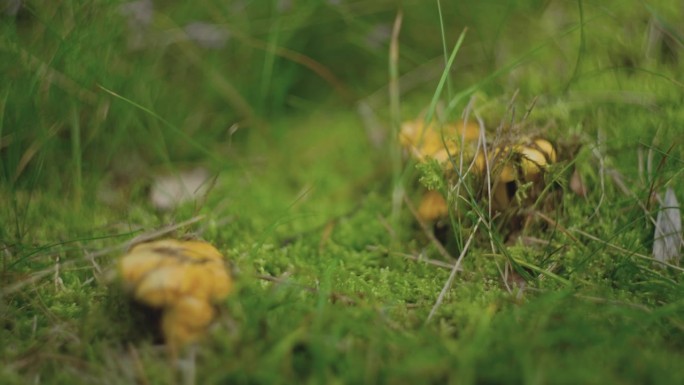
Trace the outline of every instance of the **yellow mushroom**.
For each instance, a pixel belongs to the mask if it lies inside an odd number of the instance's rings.
[[[511,181],[517,183],[521,181],[539,183],[540,177],[550,164],[555,162],[557,158],[555,150],[552,144],[548,141],[544,139],[538,138],[533,141],[513,146],[511,154],[502,166],[498,180],[500,183],[494,187],[494,205],[495,209],[500,210],[506,209],[510,205],[515,189],[510,186]],[[497,154],[498,149],[494,149],[493,153]]]
[[[533,179],[541,173],[544,169],[547,164],[547,160],[543,153],[533,148],[529,147],[523,147],[520,152],[521,157],[520,160],[520,165],[524,178],[529,181]]]
[[[515,183],[516,178],[516,174],[515,170],[509,162],[500,165],[500,171],[493,181],[492,185],[493,207],[496,210],[503,210],[509,206],[512,198],[509,193],[509,183]]]
[[[446,217],[448,214],[448,206],[446,201],[440,192],[430,190],[426,192],[422,198],[418,210],[418,215],[419,219],[425,222],[433,222]]]
[[[550,164],[556,162],[556,153],[552,144],[546,140],[542,139],[536,139],[530,144],[525,146],[521,146],[520,152],[521,156],[520,163],[522,173],[526,181],[531,181],[536,179],[546,168]]]
[[[174,350],[187,343],[201,338],[212,321],[215,314],[214,308],[207,302],[190,296],[181,298],[163,312],[161,324],[163,334],[170,347]]]
[[[502,164],[499,170],[497,177],[498,180],[504,183],[507,183],[515,180],[516,178],[516,173],[514,168],[509,162]]]
[[[177,264],[172,258],[165,258],[163,254],[147,250],[133,248],[130,254],[135,254],[135,258],[122,258],[119,262],[119,269],[124,285],[127,290],[133,290],[140,282],[143,277],[150,271],[161,268],[167,265]]]
[[[542,151],[547,158],[549,163],[555,163],[557,159],[557,155],[554,146],[548,141],[544,139],[539,138],[534,141],[534,145],[541,151]]]
[[[181,241],[168,239],[135,245],[119,262],[119,272],[125,288],[131,292],[135,300],[150,307],[162,309],[162,331],[168,344],[174,349],[199,338],[210,323],[214,316],[213,304],[225,298],[231,292],[232,282],[221,253],[210,244],[200,241]]]
[[[462,145],[477,142],[479,135],[479,127],[476,123],[472,122],[465,124],[461,121],[454,124],[449,124],[442,127],[433,122],[428,125],[420,118],[415,120],[403,123],[399,136],[400,144],[410,152],[412,156],[420,161],[425,161],[428,159],[434,159],[441,163],[446,163],[449,159],[449,155],[453,156],[458,153]]]
[[[542,138],[532,139],[528,137],[505,137],[501,139],[503,144],[490,146],[486,156],[484,149],[475,147],[481,132],[477,124],[459,122],[442,126],[432,123],[427,126],[421,118],[403,123],[399,138],[401,144],[417,161],[436,160],[441,164],[448,179],[453,165],[449,157],[462,157],[465,165],[473,164],[472,173],[484,178],[488,172],[492,190],[491,194],[492,208],[501,211],[510,207],[518,188],[522,185],[543,183],[541,177],[549,165],[557,162],[557,153],[551,142]],[[421,201],[418,211],[419,218],[426,221],[433,221],[448,214],[446,202],[442,196],[435,192],[427,192]],[[525,196],[529,190],[520,195]]]
[[[507,186],[507,183],[500,183],[493,188],[492,195],[492,208],[495,210],[502,211],[509,207],[511,202],[512,197],[509,194]]]

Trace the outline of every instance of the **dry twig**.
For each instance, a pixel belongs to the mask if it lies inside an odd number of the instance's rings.
[[[455,278],[457,272],[459,271],[460,265],[463,259],[469,248],[471,242],[478,230],[479,226],[482,221],[482,218],[479,218],[472,231],[458,259],[452,268],[451,273],[448,279],[439,295],[437,300],[435,304],[432,308],[425,323],[431,322],[430,321],[441,304],[446,293],[451,287]]]

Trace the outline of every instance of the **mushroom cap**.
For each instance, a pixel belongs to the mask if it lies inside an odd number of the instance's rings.
[[[520,146],[521,161],[520,162],[523,175],[527,181],[535,179],[541,172],[545,170],[548,165],[556,161],[556,153],[552,144],[548,141],[544,139],[538,138],[528,145]]]
[[[536,147],[545,155],[548,160],[548,164],[557,162],[557,156],[556,151],[554,147],[550,142],[546,140],[541,138],[536,138],[533,143]]]
[[[136,300],[153,307],[160,307],[171,306],[181,297],[189,296],[208,302],[214,302],[219,301],[228,295],[232,287],[232,281],[223,261],[223,257],[217,249],[208,243],[199,241],[180,241],[168,239],[138,245],[120,259],[119,266],[120,272],[125,287],[132,291]]]
[[[149,272],[170,265],[178,264],[175,260],[164,255],[164,254],[147,249],[138,250],[134,250],[119,260],[119,269],[125,288],[132,291]]]
[[[450,155],[458,154],[462,146],[477,142],[480,132],[479,125],[473,122],[469,122],[465,124],[461,121],[454,124],[450,124],[441,126],[434,122],[426,125],[422,118],[403,123],[399,136],[399,140],[402,146],[409,150],[412,156],[421,161],[425,161],[429,159],[434,159],[441,163],[447,162]]]
[[[500,173],[499,173],[498,177],[501,182],[506,183],[513,181],[516,179],[516,173],[514,167],[509,163],[504,163],[500,169]]]
[[[192,263],[165,266],[149,271],[134,290],[134,299],[153,307],[160,307],[171,306],[182,297],[189,296],[208,302],[216,302],[226,297],[230,290],[230,279],[223,266],[215,263]]]
[[[523,176],[528,180],[533,178],[540,174],[544,169],[547,164],[547,160],[542,152],[531,147],[522,147],[520,151],[521,156],[520,163],[521,168]]]

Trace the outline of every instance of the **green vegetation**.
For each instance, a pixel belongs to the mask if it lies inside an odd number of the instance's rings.
[[[403,2],[398,57],[390,60],[391,32],[399,9],[394,1],[219,1],[138,3],[28,0],[15,16],[7,10],[0,21],[0,384],[443,383],[684,384],[684,278],[677,264],[660,268],[650,259],[658,204],[653,196],[670,186],[682,200],[684,96],[684,14],[675,0]],[[435,305],[477,217],[472,207],[461,215],[463,226],[447,234],[447,258],[421,229],[400,195],[416,203],[421,195],[420,177],[434,177],[428,169],[398,161],[397,121],[417,118],[433,101],[440,118],[455,122],[466,109],[481,116],[493,133],[499,122],[513,120],[565,147],[582,146],[551,170],[562,203],[543,213],[549,220],[530,227],[522,236],[533,242],[505,241],[506,228],[478,231],[439,307]],[[162,229],[165,236],[196,236],[211,242],[228,257],[237,289],[219,308],[221,314],[206,339],[173,363],[155,338],[155,324],[118,289],[112,267],[131,239]],[[148,194],[156,176],[204,166],[215,178],[204,198],[164,211],[155,209]],[[511,261],[529,276],[522,291],[503,277]],[[586,189],[586,197],[571,188],[569,178],[575,168]],[[464,36],[450,69],[444,68],[460,36]]]

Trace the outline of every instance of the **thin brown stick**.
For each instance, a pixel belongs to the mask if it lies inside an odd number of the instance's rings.
[[[200,215],[176,224],[168,225],[157,230],[141,234],[126,242],[91,253],[87,254],[86,259],[92,259],[107,255],[115,251],[125,250],[129,250],[131,247],[141,243],[156,239],[162,236],[172,232],[180,228],[188,226],[204,219],[205,215]],[[71,262],[76,260],[72,260]]]
[[[398,62],[399,58],[399,35],[401,28],[403,15],[400,9],[395,18],[391,36],[389,51],[389,88],[390,110],[391,124],[393,140],[397,141],[399,134],[401,123],[399,84],[398,80],[399,76]],[[404,189],[400,179],[401,171],[401,153],[396,142],[394,142],[392,147],[391,156],[393,179],[392,201],[391,222],[392,226],[397,226],[401,206],[402,196],[404,196]]]
[[[204,219],[205,215],[199,215],[185,221],[175,224],[166,226],[160,229],[146,233],[140,235],[125,243],[127,249],[137,244],[155,239],[172,232],[178,229],[195,223],[200,221]]]
[[[449,277],[438,297],[438,298],[435,304],[432,308],[425,323],[431,322],[430,321],[443,301],[444,297],[446,293],[451,287],[455,278],[457,272],[459,271],[460,265],[465,255],[469,248],[470,244],[478,230],[479,226],[482,221],[482,218],[479,218],[462,251],[458,259],[454,265],[452,269]]]
[[[179,223],[167,226],[157,230],[142,234],[126,242],[85,255],[85,259],[93,261],[97,258],[111,253],[117,251],[126,250],[136,244],[154,239],[204,219],[204,215],[200,215]],[[46,269],[32,273],[29,278],[9,285],[0,290],[0,296],[4,296],[16,292],[25,286],[35,283],[54,272],[54,266]],[[61,263],[61,268],[65,268],[81,260],[79,259],[72,259]]]
[[[35,283],[48,276],[54,272],[54,269],[51,267],[31,274],[28,278],[14,283],[10,285],[4,287],[0,292],[0,296],[6,296],[13,293],[18,291],[25,286],[31,284]]]
[[[456,266],[454,263],[449,263],[438,260],[433,259],[406,253],[392,253],[402,257],[408,259],[416,261],[447,269],[452,269]],[[458,266],[459,271],[463,270]]]

